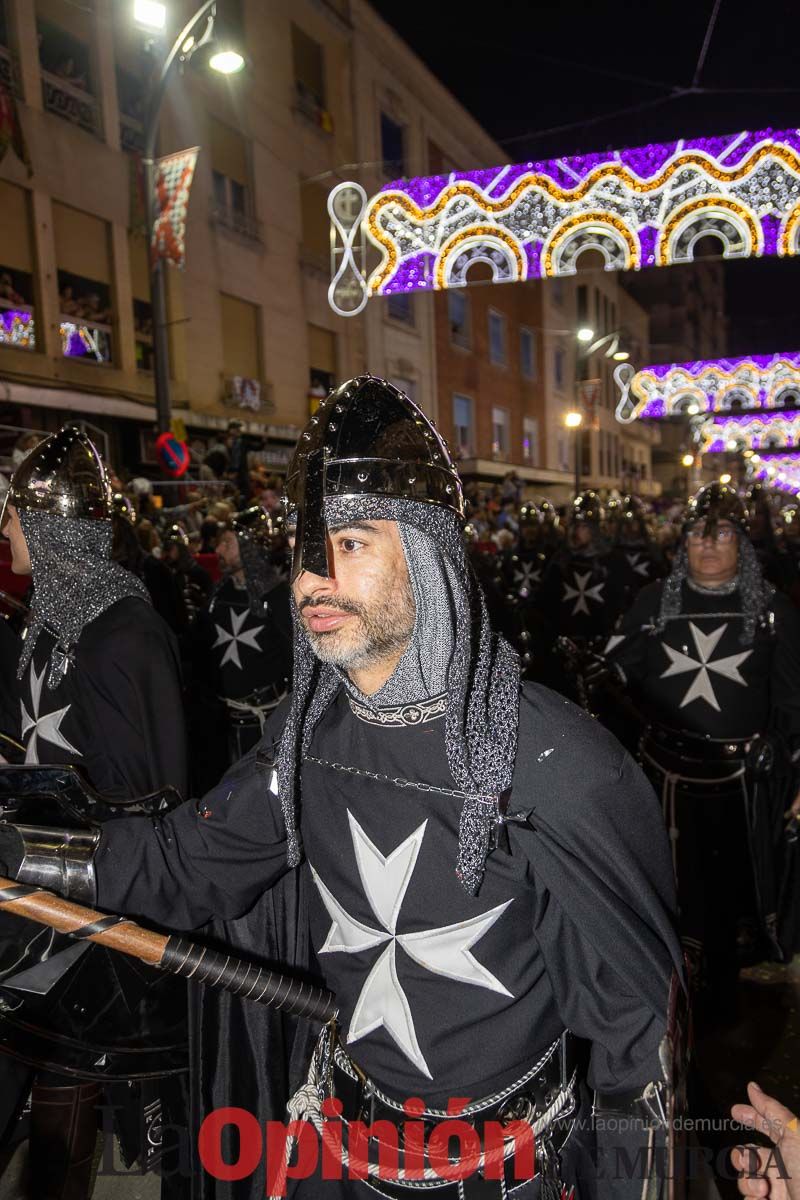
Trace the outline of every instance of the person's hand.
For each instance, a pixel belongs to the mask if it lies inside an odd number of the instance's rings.
[[[800,821],[800,791],[799,789],[791,805],[784,814],[787,819],[787,824],[794,820]]]
[[[738,1184],[739,1191],[743,1196],[764,1197],[773,1200],[800,1200],[800,1122],[793,1113],[767,1094],[752,1081],[748,1086],[749,1105],[741,1104],[731,1108],[733,1119],[748,1128],[762,1132],[773,1142],[772,1147],[749,1146],[737,1147],[732,1153],[732,1162],[735,1169],[741,1173]]]

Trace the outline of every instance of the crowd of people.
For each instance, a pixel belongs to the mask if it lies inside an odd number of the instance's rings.
[[[339,1025],[326,1026],[311,1056],[307,1030],[232,995],[190,987],[188,1024],[182,983],[147,966],[124,972],[115,955],[0,915],[0,1126],[7,1146],[30,1140],[31,1197],[87,1200],[100,1108],[127,1161],[162,1170],[164,1198],[220,1196],[196,1162],[181,1172],[180,1131],[220,1105],[281,1119],[287,1095],[305,1080],[306,1119],[321,1129],[320,1101],[341,1098],[345,1122],[365,1113],[391,1121],[400,1097],[416,1094],[431,1121],[456,1096],[471,1096],[466,1119],[530,1113],[543,1192],[520,1187],[519,1196],[640,1195],[647,1179],[602,1179],[602,1133],[587,1133],[592,1114],[625,1116],[630,1161],[647,1145],[648,1195],[664,1195],[653,1145],[669,1142],[665,1117],[679,1092],[688,1026],[675,996],[688,996],[699,1032],[736,1019],[738,971],[758,961],[788,962],[800,946],[800,717],[799,508],[755,486],[745,495],[719,482],[658,513],[639,498],[583,492],[561,506],[527,495],[513,472],[497,487],[461,489],[444,445],[410,400],[371,376],[338,388],[303,434],[284,485],[252,467],[235,422],[173,505],[158,503],[148,480],[110,475],[87,437],[73,428],[24,448],[10,482],[2,521],[15,571],[33,578],[24,618],[15,606],[0,625],[0,715],[5,759],[32,767],[76,766],[96,798],[53,799],[54,782],[35,772],[0,785],[0,873],[107,911],[141,917],[326,984],[340,1002]],[[792,1115],[752,1084],[737,1118],[797,1155]],[[764,1151],[734,1156],[744,1194],[796,1196]],[[362,1196],[362,1184],[335,1186],[316,1177],[297,1185],[299,1198]],[[265,1194],[264,1164],[225,1197]],[[398,469],[372,482],[376,460]],[[588,1075],[577,1044],[590,1048]]]

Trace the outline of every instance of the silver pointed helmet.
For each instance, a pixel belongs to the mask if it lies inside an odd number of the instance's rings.
[[[45,439],[28,454],[13,473],[0,520],[4,523],[7,505],[12,505],[19,511],[37,511],[68,518],[109,519],[111,512],[111,491],[106,468],[94,444],[82,430],[72,426],[64,426],[59,432]]]
[[[286,505],[297,521],[292,580],[304,570],[328,578],[327,533],[324,518],[324,501],[330,497],[378,496],[390,499],[401,499],[446,508],[464,520],[464,500],[460,479],[445,441],[419,407],[390,382],[366,374],[343,383],[322,402],[301,435],[286,475]]]

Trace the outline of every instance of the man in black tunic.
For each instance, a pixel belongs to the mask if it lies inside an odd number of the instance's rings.
[[[747,511],[734,489],[716,482],[701,489],[687,506],[682,542],[668,579],[643,589],[606,647],[606,658],[648,723],[641,745],[642,762],[661,796],[671,840],[678,885],[681,931],[695,986],[710,993],[709,1015],[719,1016],[722,1004],[729,1009],[742,950],[781,957],[776,909],[778,868],[786,809],[800,810],[795,762],[800,745],[800,618],[790,602],[765,581],[748,535]],[[754,914],[760,918],[761,940],[753,946]]]
[[[284,964],[305,968],[307,928],[325,981],[340,1004],[339,1027],[325,1027],[296,1107],[319,1129],[321,1102],[336,1094],[346,1123],[362,1115],[402,1122],[404,1099],[418,1096],[431,1121],[440,1120],[451,1098],[468,1097],[464,1119],[476,1126],[521,1115],[535,1129],[537,1177],[530,1181],[470,1179],[433,1188],[439,1199],[641,1196],[649,1151],[663,1136],[672,1035],[667,1015],[682,965],[671,922],[672,884],[668,849],[655,798],[631,758],[592,719],[543,687],[521,684],[518,657],[490,630],[481,594],[466,564],[460,482],[443,441],[412,402],[388,383],[365,376],[341,386],[321,405],[301,439],[286,484],[296,519],[293,695],[269,721],[262,741],[199,806],[183,806],[158,824],[132,819],[103,830],[94,859],[100,905],[187,928],[249,912],[271,885],[295,868],[307,886],[308,921],[280,940]],[[316,1178],[296,1185],[301,1197],[369,1197],[364,1183]],[[0,838],[0,858],[19,879],[35,882],[36,869],[21,859],[17,834],[7,825]],[[371,1163],[369,1187],[388,1196],[413,1196],[412,1180],[381,1181]]]
[[[13,571],[33,576],[32,615],[19,645],[16,677],[2,680],[7,699],[18,711],[16,735],[24,745],[26,764],[75,765],[111,804],[143,796],[171,785],[185,793],[186,754],[176,645],[168,627],[152,608],[143,582],[113,561],[110,495],[105,469],[91,441],[77,429],[66,428],[37,447],[15,471],[3,511],[2,528],[11,545]],[[2,918],[0,941],[0,1137],[10,1129],[15,1114],[33,1086],[29,1161],[35,1200],[81,1200],[87,1196],[104,1080],[112,1081],[105,1097],[117,1110],[125,1160],[145,1155],[143,1107],[154,1117],[166,1089],[157,1085],[158,1076],[185,1072],[185,987],[146,968],[132,972],[102,948],[86,945],[78,956],[74,944],[43,929]],[[56,981],[41,994],[15,987],[16,978],[41,961],[60,968]],[[142,1039],[151,1039],[154,1055],[142,1054]],[[131,1076],[152,1081],[133,1085]],[[87,878],[78,868],[74,879]]]

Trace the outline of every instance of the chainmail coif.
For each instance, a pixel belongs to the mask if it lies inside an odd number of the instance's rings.
[[[400,523],[404,549],[411,566],[412,586],[421,582],[416,569],[428,550],[401,526],[407,525],[429,536],[442,555],[448,583],[453,585],[449,597],[438,606],[437,618],[448,623],[440,633],[453,647],[445,672],[447,699],[445,742],[448,765],[457,788],[469,794],[461,812],[456,872],[465,890],[474,896],[480,888],[501,795],[510,788],[516,759],[520,682],[520,660],[507,642],[491,630],[483,595],[467,560],[462,532],[456,515],[442,508],[424,503],[373,496],[331,498],[324,503],[327,524],[341,524],[348,520],[392,520]],[[314,731],[342,683],[340,672],[315,657],[294,604],[294,679],[291,706],[277,756],[279,793],[287,834],[287,855],[290,866],[297,866],[302,856],[299,822],[299,780],[303,755],[308,751]],[[372,703],[418,702],[419,694],[398,696],[392,679],[370,699]],[[399,681],[414,679],[413,663],[420,660],[420,650],[409,648],[399,665]],[[429,675],[428,689],[437,684]],[[414,644],[419,626],[415,620]]]
[[[145,585],[129,571],[111,559],[112,541],[112,521],[64,517],[42,512],[20,509],[19,517],[30,556],[34,589],[31,618],[17,669],[17,678],[21,678],[31,658],[39,634],[45,626],[57,637],[59,654],[52,654],[47,680],[47,687],[56,688],[63,678],[68,664],[67,655],[78,640],[83,629],[114,603],[130,595],[151,602]]]
[[[765,581],[755,550],[746,536],[739,535],[739,551],[738,570],[735,578],[742,602],[743,626],[739,641],[743,645],[752,643],[758,622],[767,607],[775,589]],[[683,582],[688,579],[688,557],[685,539],[675,557],[671,570],[664,583],[659,612],[655,622],[655,631],[663,632],[669,619],[677,617],[681,611]]]

